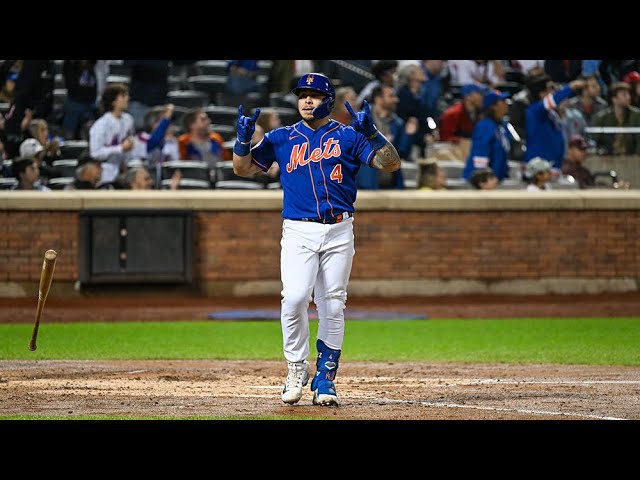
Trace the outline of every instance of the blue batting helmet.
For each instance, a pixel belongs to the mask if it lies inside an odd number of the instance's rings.
[[[313,110],[313,116],[318,119],[324,118],[329,115],[335,104],[335,90],[329,78],[321,73],[309,73],[300,77],[296,86],[292,91],[297,96],[301,90],[306,89],[314,90],[324,94],[327,96],[320,105]]]

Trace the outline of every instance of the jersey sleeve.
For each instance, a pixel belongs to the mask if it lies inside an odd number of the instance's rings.
[[[354,136],[354,157],[360,160],[364,164],[371,167],[371,162],[375,154],[375,149],[374,151],[369,142],[364,135],[352,129]]]
[[[273,162],[276,161],[274,135],[277,133],[274,129],[274,131],[266,133],[262,140],[251,149],[252,158],[252,162],[259,167],[262,171],[267,172],[273,163]]]

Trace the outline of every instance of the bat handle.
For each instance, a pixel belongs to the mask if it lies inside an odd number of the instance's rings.
[[[37,347],[35,339],[31,339],[29,343],[28,348],[31,351],[35,351]]]

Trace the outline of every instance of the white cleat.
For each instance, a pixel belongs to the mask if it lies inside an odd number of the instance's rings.
[[[302,397],[303,391],[303,387],[307,385],[309,378],[309,363],[305,360],[301,362],[288,362],[288,373],[282,392],[281,397],[283,402],[289,404],[296,404]]]

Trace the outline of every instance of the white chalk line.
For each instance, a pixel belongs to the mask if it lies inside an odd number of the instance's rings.
[[[627,420],[622,418],[589,414],[573,413],[559,412],[539,410],[523,409],[514,409],[499,407],[494,407],[471,405],[454,404],[450,403],[407,400],[401,400],[382,398],[369,400],[374,403],[401,404],[416,404],[425,406],[436,407],[471,409],[483,410],[501,412],[511,412],[536,415],[547,415],[575,417],[603,420]]]
[[[481,380],[466,382],[465,385],[480,384],[549,384],[553,385],[574,384],[581,385],[604,384],[630,384],[628,385],[640,384],[640,380],[585,380],[579,381],[569,380],[547,381],[531,381],[511,380],[489,379]]]

